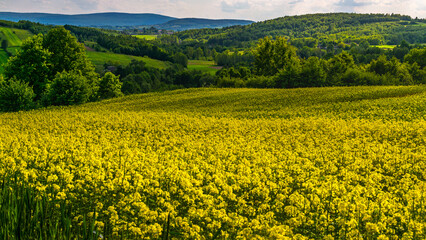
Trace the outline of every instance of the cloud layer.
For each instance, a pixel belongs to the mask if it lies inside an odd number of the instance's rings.
[[[216,19],[221,18],[235,18],[248,19],[258,21],[289,15],[298,15],[310,13],[339,12],[376,13],[398,13],[412,16],[413,17],[426,18],[426,1],[422,0],[330,0],[326,1],[322,0],[222,0],[218,1],[206,0],[91,0],[0,0],[0,11],[64,13],[68,14],[102,12],[157,13],[177,17],[195,17],[212,18]]]

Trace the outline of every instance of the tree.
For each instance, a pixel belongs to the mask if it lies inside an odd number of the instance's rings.
[[[52,64],[50,60],[51,54],[49,51],[43,48],[43,35],[39,34],[31,38],[24,42],[20,50],[18,51],[16,56],[10,58],[8,62],[5,66],[5,72],[4,72],[6,79],[16,78],[32,87],[36,95],[36,99],[39,99],[45,90],[46,86],[52,79]]]
[[[35,95],[32,88],[28,84],[18,80],[12,79],[7,82],[0,83],[0,111],[14,111],[25,110],[29,109],[33,107],[33,99]]]
[[[53,81],[51,85],[49,85],[44,99],[45,104],[52,105],[71,105],[84,103],[88,101],[91,93],[90,86],[86,77],[81,74],[81,72],[77,71],[67,72],[66,71],[57,74]]]
[[[300,64],[300,60],[297,56],[295,47],[289,45],[284,37],[278,37],[275,41],[268,37],[263,38],[265,39],[260,39],[258,43],[254,52],[255,60],[254,64],[257,74],[262,75],[268,76],[272,76],[276,74],[282,70],[288,68],[298,68]]]
[[[110,72],[107,72],[101,79],[99,83],[99,88],[98,93],[100,98],[103,99],[118,97],[124,94],[121,91],[122,84],[119,79],[119,77]]]
[[[326,79],[327,75],[324,69],[323,65],[324,65],[323,60],[321,60],[317,57],[310,57],[303,63],[301,75],[301,81],[304,87],[317,87],[326,86]]]
[[[85,78],[89,88],[89,95],[93,97],[97,96],[96,92],[98,83],[98,76],[92,64],[86,56],[85,49],[82,44],[78,43],[76,38],[72,36],[70,32],[61,27],[50,30],[46,36],[40,34],[35,36],[24,42],[23,46],[16,56],[10,59],[5,68],[5,73],[6,79],[16,78],[26,83],[33,88],[36,95],[35,99],[39,101],[46,90],[46,86],[51,83],[58,73],[78,71],[81,76]]]
[[[254,52],[255,58],[255,69],[258,75],[270,76],[275,74],[278,70],[274,69],[273,62],[273,54],[274,48],[272,39],[270,37],[266,37],[264,38],[259,40],[259,41]]]
[[[426,48],[420,49],[416,49],[418,48],[410,50],[410,51],[404,58],[404,62],[407,62],[411,64],[417,63],[420,67],[421,68],[422,68],[426,67]]]
[[[48,50],[51,54],[50,61],[52,65],[52,69],[51,70],[55,77],[57,73],[61,73],[64,71],[68,72],[76,70],[80,71],[82,76],[86,78],[93,89],[99,76],[95,72],[95,68],[91,62],[88,58],[86,54],[85,48],[83,44],[79,43],[75,37],[71,35],[70,31],[69,31],[62,27],[58,27],[49,31],[47,35],[43,39],[43,47]]]
[[[179,64],[184,67],[187,67],[188,63],[188,59],[185,54],[184,54],[180,52],[179,52],[174,55],[174,59],[175,63]]]
[[[3,40],[2,40],[1,44],[1,48],[5,50],[6,52],[9,45],[8,41],[5,39]]]
[[[327,72],[328,77],[329,85],[341,85],[340,79],[345,72],[349,69],[353,68],[355,65],[353,57],[348,53],[344,51],[343,52],[339,54],[332,57],[328,62],[328,74]]]

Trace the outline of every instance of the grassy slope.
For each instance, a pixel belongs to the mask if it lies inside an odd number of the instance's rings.
[[[147,65],[149,67],[163,69],[167,67],[167,63],[166,63],[162,61],[153,59],[146,57],[141,57],[128,55],[111,53],[107,52],[97,52],[89,51],[87,52],[89,59],[93,62],[95,66],[101,66],[107,62],[111,62],[116,63],[123,65],[127,65],[128,64],[134,59],[144,61]]]
[[[135,37],[140,39],[151,40],[155,40],[157,37],[157,35],[132,35]]]
[[[214,61],[195,60],[189,60],[188,63],[188,69],[195,70],[200,70],[200,71],[208,73],[212,75],[216,75],[215,74],[218,70],[217,65],[215,65]]]
[[[33,34],[26,30],[10,28],[2,27],[0,27],[0,37],[4,38],[9,41],[9,46],[12,47],[21,46],[23,40],[27,39],[27,38],[32,36]]]
[[[0,39],[4,39],[8,40],[9,44],[8,50],[12,55],[16,54],[17,49],[22,45],[22,41],[34,35],[30,32],[26,30],[12,28],[0,27]],[[0,74],[2,74],[4,69],[2,65],[6,63],[8,59],[8,56],[4,50],[0,50]]]
[[[418,119],[426,120],[426,86],[369,86],[365,87],[337,87],[294,89],[217,89],[213,88],[201,89],[187,89],[161,93],[152,93],[140,95],[133,95],[107,101],[103,103],[93,103],[81,107],[89,111],[91,107],[102,108],[106,111],[117,111],[121,110],[167,112],[177,112],[190,115],[200,115],[214,117],[249,118],[277,118],[320,117],[350,119],[355,118],[401,120],[412,121]]]

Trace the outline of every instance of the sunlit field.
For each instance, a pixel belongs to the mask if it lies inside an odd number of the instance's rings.
[[[130,96],[72,107],[55,107],[24,112],[0,114],[0,205],[0,239],[19,239],[18,235],[26,239],[74,239],[78,238],[135,239],[426,239],[426,86],[406,87],[349,87],[294,89],[190,89]]]

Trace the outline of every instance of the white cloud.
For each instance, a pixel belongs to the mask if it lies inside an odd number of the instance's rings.
[[[249,5],[248,1],[240,1],[236,2],[222,1],[221,4],[222,11],[226,12],[230,12],[232,13],[238,11],[236,10],[246,9],[250,9],[250,3]]]

